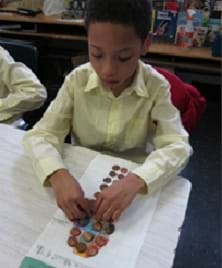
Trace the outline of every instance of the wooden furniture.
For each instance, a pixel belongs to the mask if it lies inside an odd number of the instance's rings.
[[[87,39],[86,32],[84,28],[84,22],[81,20],[64,20],[57,16],[47,17],[42,14],[32,17],[23,16],[10,13],[0,13],[0,38],[11,38],[31,41],[37,43],[38,46],[47,48],[48,50],[46,54],[56,57],[68,57],[87,52]],[[196,48],[188,49],[169,44],[152,44],[146,57],[145,58],[149,63],[170,69],[177,73],[187,72],[192,74],[196,73],[205,77],[209,75],[213,77],[213,81],[220,79],[221,65],[221,58],[211,56],[211,48]],[[13,25],[17,25],[18,29],[6,29],[5,25],[13,27]],[[207,82],[210,79],[206,79]]]

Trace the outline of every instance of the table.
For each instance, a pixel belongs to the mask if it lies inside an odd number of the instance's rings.
[[[42,187],[33,172],[28,158],[24,153],[22,145],[22,139],[25,132],[15,129],[11,126],[0,124],[0,166],[1,170],[0,177],[0,246],[0,267],[17,268],[22,259],[57,210],[55,200],[51,189]],[[152,220],[148,238],[144,240],[144,245],[140,253],[136,267],[139,268],[147,268],[148,263],[150,268],[162,268],[171,266],[174,255],[174,251],[180,232],[181,222],[184,217],[185,212],[190,189],[190,184],[187,180],[181,179],[168,186],[161,192],[156,211]],[[80,177],[91,161],[97,154],[99,153],[85,148],[77,147],[65,144],[65,160],[75,168],[75,173]],[[174,192],[178,186],[181,191]],[[167,203],[167,208],[163,205]]]

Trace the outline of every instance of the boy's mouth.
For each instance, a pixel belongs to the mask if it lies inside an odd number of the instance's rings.
[[[103,82],[106,86],[107,85],[113,86],[119,84],[119,81],[115,80],[103,80]]]

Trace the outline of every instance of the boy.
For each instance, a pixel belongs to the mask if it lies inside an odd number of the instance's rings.
[[[34,110],[40,107],[45,101],[47,96],[46,91],[44,87],[37,78],[31,70],[23,64],[14,61],[14,60],[4,48],[0,46],[0,122],[5,123],[11,124],[15,123],[19,119],[21,119],[23,112]]]
[[[182,126],[178,112],[171,102],[168,82],[150,66],[143,63],[139,60],[140,56],[146,53],[150,43],[149,33],[151,14],[151,3],[146,0],[89,0],[85,20],[88,36],[88,43],[90,62],[74,70],[66,79],[56,99],[50,106],[43,118],[25,137],[24,142],[27,152],[31,155],[34,168],[42,183],[51,183],[55,194],[58,205],[65,213],[70,220],[85,217],[89,209],[83,192],[77,180],[69,173],[64,164],[61,155],[64,138],[71,130],[76,144],[102,151],[110,151],[115,155],[143,162],[138,168],[121,180],[102,190],[96,199],[94,210],[96,220],[117,220],[125,209],[130,205],[137,193],[142,192],[150,194],[166,184],[186,163],[191,153],[191,148],[188,142],[188,135]],[[153,136],[155,150],[147,156],[145,149],[148,136]]]

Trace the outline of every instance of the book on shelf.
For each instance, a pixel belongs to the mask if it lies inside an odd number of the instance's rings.
[[[164,3],[164,10],[173,11],[178,11],[179,9],[179,4],[177,0],[165,0]]]
[[[158,10],[163,10],[164,8],[164,0],[153,0],[152,3],[152,5],[153,9]]]
[[[153,35],[154,41],[160,41],[172,43],[174,42],[175,34],[176,30],[177,16],[177,12],[173,11],[168,11],[164,10],[166,11],[157,11],[155,20],[154,27]]]
[[[211,47],[215,41],[217,37],[217,36],[221,34],[222,30],[221,20],[219,19],[210,18],[208,25],[208,32],[207,32],[205,41],[204,45],[207,47]]]
[[[219,19],[221,19],[222,9],[222,0],[212,0],[211,3],[210,18]]]
[[[193,14],[192,23],[192,28],[193,26],[192,33],[192,40],[190,40],[192,48],[193,47],[200,47],[204,44],[208,29],[208,27],[206,27],[206,23],[203,10],[195,10],[195,13]],[[188,21],[187,18],[187,11],[180,11],[178,15],[177,25],[176,29],[175,42],[176,45],[184,47],[187,46],[187,33],[186,33]]]

